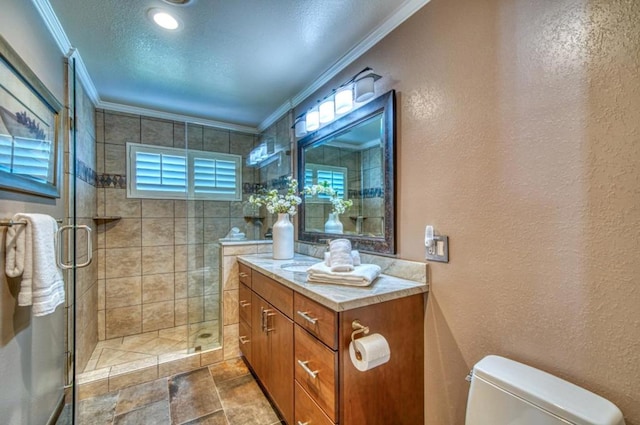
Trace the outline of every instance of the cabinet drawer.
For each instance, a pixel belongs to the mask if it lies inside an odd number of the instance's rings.
[[[293,291],[270,278],[258,272],[253,272],[252,277],[252,289],[259,295],[291,319],[292,318],[293,304]]]
[[[338,349],[337,338],[337,313],[302,295],[295,293],[294,298],[294,319],[296,323],[318,338],[328,346],[334,350]]]
[[[296,324],[295,329],[295,379],[300,385],[322,409],[332,421],[337,421],[337,404],[336,389],[337,354]]]
[[[250,288],[252,287],[252,269],[247,266],[243,264],[238,262],[239,270],[239,280]]]
[[[249,363],[253,362],[252,361],[251,327],[245,321],[241,319],[239,323],[239,346],[242,353]]]
[[[334,424],[310,397],[300,385],[296,382],[295,389],[295,424],[332,425]]]
[[[251,291],[246,285],[241,283],[239,286],[239,314],[240,318],[245,320],[249,325],[251,322]]]

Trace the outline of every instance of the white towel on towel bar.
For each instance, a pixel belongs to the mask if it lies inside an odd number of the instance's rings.
[[[337,284],[353,286],[368,286],[378,277],[381,272],[381,268],[377,265],[373,264],[364,264],[357,266],[351,272],[333,272],[324,262],[320,262],[307,269],[308,275],[307,281],[313,283],[322,283]]]
[[[6,250],[6,272],[8,276],[15,277],[22,276],[18,298],[18,306],[33,306],[32,312],[36,316],[42,316],[52,313],[57,307],[65,301],[64,282],[61,271],[56,264],[55,235],[57,228],[56,220],[48,215],[40,214],[17,214],[13,217],[13,221],[22,221],[28,224],[9,227],[7,231]]]

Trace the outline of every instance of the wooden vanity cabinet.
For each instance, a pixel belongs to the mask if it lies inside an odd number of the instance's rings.
[[[424,423],[424,368],[423,364],[424,352],[423,329],[425,294],[418,294],[339,312],[330,309],[253,270],[250,274],[253,286],[242,290],[251,292],[251,342],[240,346],[246,359],[289,425],[308,424],[319,425],[389,425],[412,425]],[[379,333],[386,338],[391,349],[391,357],[388,363],[362,373],[351,363],[348,346],[351,340],[352,323],[355,319],[370,329],[370,333]]]
[[[270,395],[272,400],[288,423],[293,424],[294,389],[293,382],[293,321],[275,306],[276,304],[285,309],[287,304],[292,305],[293,292],[287,288],[273,288],[272,285],[280,285],[263,275],[254,271],[252,285],[253,289],[251,301],[251,360],[245,355],[255,373]],[[271,297],[274,303],[268,302],[256,291]],[[287,289],[289,293],[290,302],[287,303]]]

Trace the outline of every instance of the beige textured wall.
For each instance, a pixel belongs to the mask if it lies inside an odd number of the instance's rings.
[[[640,245],[640,3],[633,0],[565,0],[540,2],[496,0],[433,0],[327,86],[334,87],[368,64],[385,77],[376,84],[380,93],[394,87],[398,92],[398,256],[414,260],[424,260],[423,231],[427,223],[450,237],[450,264],[430,264],[431,289],[425,320],[426,344],[426,422],[431,425],[463,424],[468,385],[463,379],[471,366],[489,353],[507,356],[560,376],[610,399],[622,409],[628,424],[640,425]]]

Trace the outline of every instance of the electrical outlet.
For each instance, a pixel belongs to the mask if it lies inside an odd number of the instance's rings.
[[[448,236],[438,235],[433,235],[433,241],[434,243],[430,246],[426,247],[426,259],[430,261],[449,263],[448,240]]]

